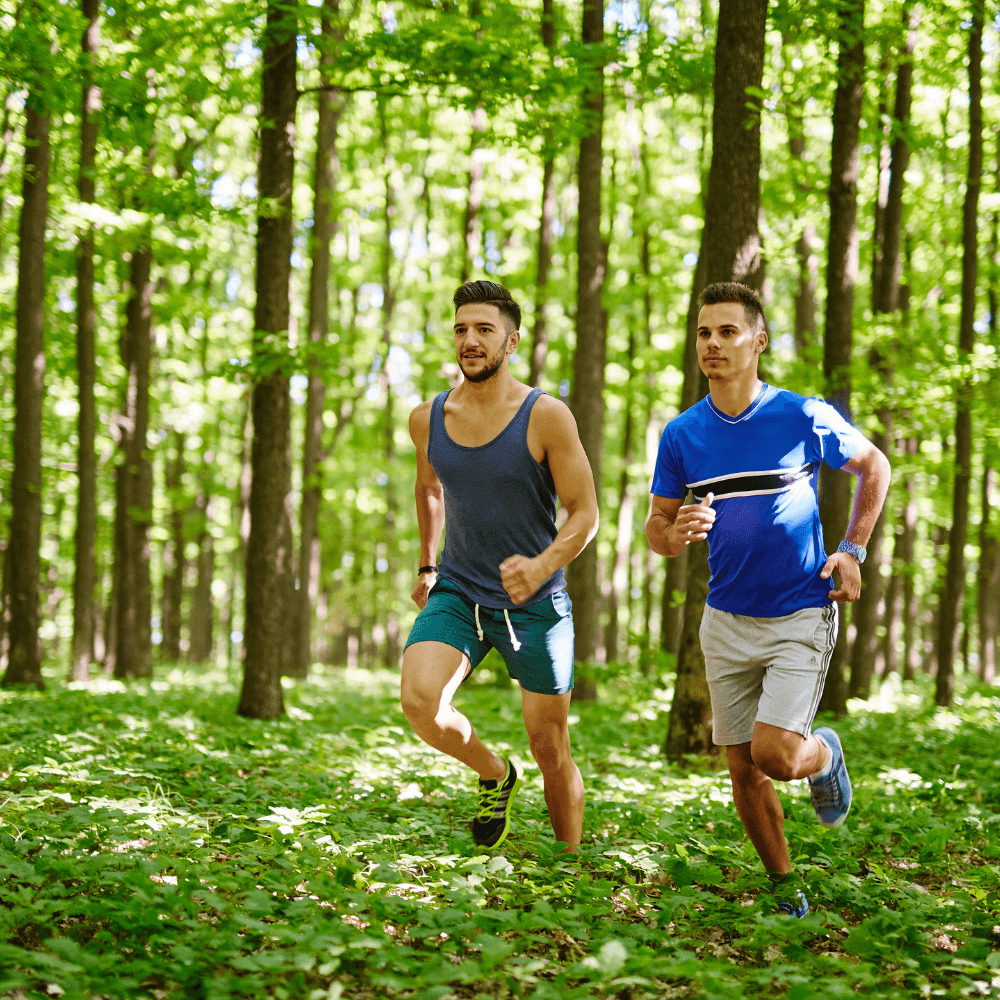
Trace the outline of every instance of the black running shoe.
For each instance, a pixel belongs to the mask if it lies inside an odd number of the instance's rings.
[[[500,845],[506,839],[510,826],[510,813],[515,796],[522,783],[519,773],[511,761],[507,759],[505,777],[499,782],[494,779],[489,781],[479,780],[477,809],[472,824],[473,841],[478,845],[492,848]]]

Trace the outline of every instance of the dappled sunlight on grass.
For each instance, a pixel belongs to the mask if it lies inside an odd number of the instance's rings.
[[[401,716],[395,672],[329,669],[283,684],[289,717],[271,722],[236,718],[237,682],[223,671],[177,668],[125,687],[93,682],[0,699],[0,941],[0,996],[53,984],[75,996],[227,996],[431,1000],[532,996],[542,1000],[780,997],[797,983],[809,983],[808,997],[970,995],[995,978],[1000,900],[1000,757],[995,748],[1000,701],[988,688],[968,691],[948,714],[932,707],[922,686],[879,696],[835,724],[844,741],[857,798],[848,823],[834,831],[817,825],[804,781],[778,785],[791,852],[814,911],[802,922],[774,915],[775,897],[736,815],[723,758],[671,764],[660,753],[669,711],[669,683],[617,674],[602,682],[600,702],[573,704],[572,743],[586,786],[585,838],[578,858],[555,852],[538,767],[529,755],[517,690],[465,684],[457,699],[488,744],[523,764],[526,778],[509,838],[496,853],[476,849],[467,830],[475,801],[475,774],[419,742]]]

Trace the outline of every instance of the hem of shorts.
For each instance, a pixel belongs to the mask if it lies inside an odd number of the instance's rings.
[[[752,737],[744,740],[735,738],[719,739],[713,732],[713,743],[717,746],[722,746],[724,747],[746,745],[752,742]]]
[[[469,652],[464,645],[460,645],[461,639],[452,639],[450,632],[448,636],[439,636],[432,638],[419,637],[412,640],[409,637],[404,644],[404,651],[411,646],[423,642],[440,642],[448,645],[462,653],[468,656]]]
[[[557,696],[569,693],[573,690],[574,685],[572,684],[564,690],[544,691],[537,691],[526,686],[523,682],[516,678],[511,678],[514,680],[520,685],[522,689],[536,694],[545,695],[553,695]]]
[[[787,724],[787,720],[779,720],[775,718],[770,718],[758,716],[756,721],[790,732],[796,733],[804,738],[808,738],[811,732],[812,719],[806,724],[804,730],[800,727],[791,726]]]

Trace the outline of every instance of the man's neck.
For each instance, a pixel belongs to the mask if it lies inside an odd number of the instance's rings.
[[[521,385],[505,367],[491,378],[479,383],[464,379],[452,393],[452,400],[464,404],[470,404],[476,408],[485,410],[502,406],[518,393]]]
[[[711,400],[716,409],[729,416],[736,417],[745,411],[754,401],[762,388],[763,384],[755,373],[751,377],[732,380],[710,379],[709,384]]]

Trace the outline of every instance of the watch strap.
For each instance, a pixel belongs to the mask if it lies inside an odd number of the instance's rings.
[[[418,576],[427,573],[436,572],[438,566],[434,565],[429,565],[425,566],[421,566],[418,570]]]
[[[847,540],[843,540],[838,546],[838,551],[847,553],[856,559],[859,564],[863,564],[867,554],[867,550],[865,546]]]

